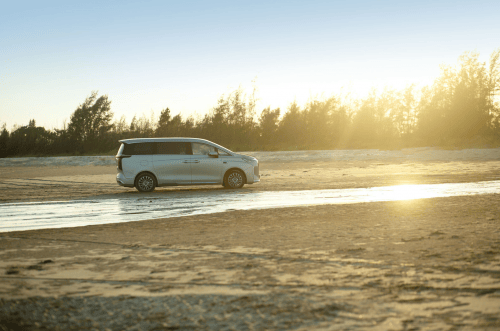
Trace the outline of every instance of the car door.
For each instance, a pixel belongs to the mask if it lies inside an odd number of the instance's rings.
[[[193,154],[192,158],[191,169],[192,184],[200,183],[201,184],[206,184],[211,183],[218,184],[222,184],[222,158],[209,156],[209,152],[217,152],[217,148],[207,144],[201,143],[192,143],[191,145]]]
[[[153,155],[153,164],[158,177],[158,185],[176,185],[191,184],[191,165],[192,159],[191,150],[191,146],[189,142],[157,142],[157,151],[155,155]]]

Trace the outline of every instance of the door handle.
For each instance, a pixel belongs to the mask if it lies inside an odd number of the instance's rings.
[[[196,160],[192,161],[192,163],[200,163],[200,161],[199,160]]]

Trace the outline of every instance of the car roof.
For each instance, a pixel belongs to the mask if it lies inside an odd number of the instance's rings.
[[[195,141],[206,142],[211,142],[207,140],[198,138],[182,137],[160,137],[156,138],[135,138],[125,139],[119,140],[119,142],[126,143],[130,144],[130,143],[151,142],[191,142]]]
[[[235,153],[226,148],[208,140],[199,138],[183,137],[170,137],[166,138],[164,137],[162,138],[137,138],[125,139],[119,140],[119,142],[127,144],[141,143],[148,142],[192,142],[207,143],[232,154]]]

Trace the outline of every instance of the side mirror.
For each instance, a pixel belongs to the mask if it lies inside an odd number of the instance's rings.
[[[210,152],[209,151],[208,156],[214,158],[218,158],[218,156],[219,156],[217,152],[212,152],[214,151]]]

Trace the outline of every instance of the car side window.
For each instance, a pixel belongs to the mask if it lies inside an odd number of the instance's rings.
[[[170,155],[186,155],[191,154],[190,147],[190,143],[182,142],[158,142],[157,145],[157,154]]]
[[[155,147],[154,143],[135,143],[133,144],[126,144],[124,147],[123,154],[128,155],[148,155],[155,154]]]
[[[199,143],[192,143],[192,151],[193,155],[208,155],[210,151],[211,152],[215,152],[217,151],[216,148],[205,144]]]

